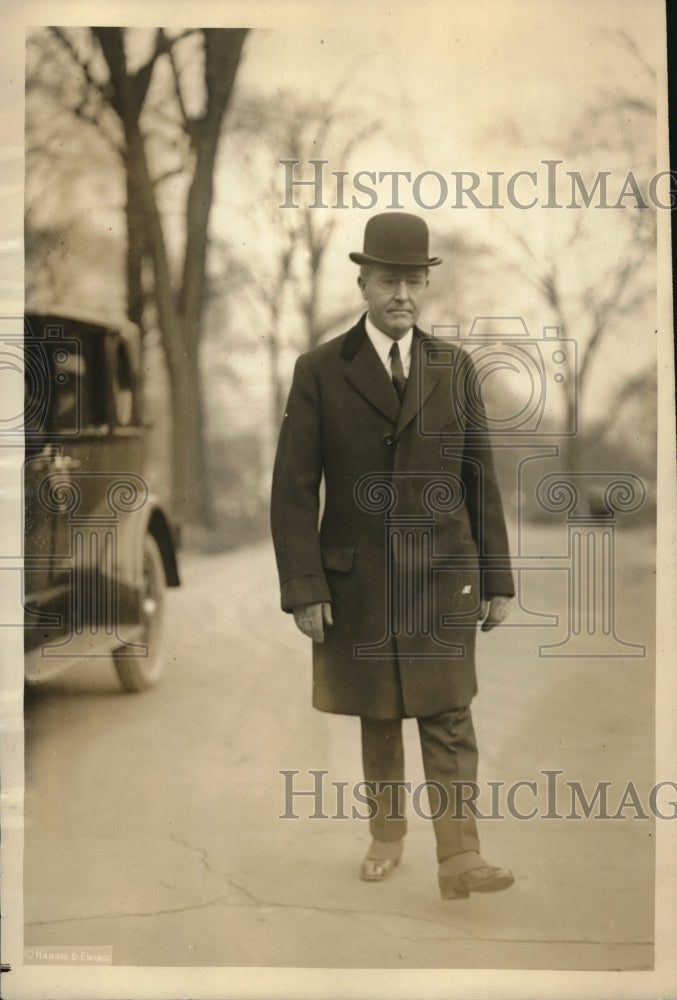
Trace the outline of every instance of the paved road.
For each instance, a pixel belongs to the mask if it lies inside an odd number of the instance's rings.
[[[284,810],[283,770],[298,770],[299,787],[311,788],[309,769],[327,769],[326,782],[360,780],[357,719],[321,715],[309,707],[309,649],[288,618],[279,614],[271,550],[264,544],[229,554],[184,556],[182,591],[170,594],[167,672],[158,688],[140,695],[120,694],[111,663],[74,671],[28,694],[25,880],[25,938],[28,945],[111,944],[115,965],[581,969],[643,969],[652,967],[654,824],[627,811],[625,821],[546,819],[544,769],[563,770],[561,780],[581,781],[589,793],[596,780],[609,780],[609,811],[614,813],[629,779],[645,798],[653,777],[653,674],[651,658],[619,660],[552,660],[535,656],[538,643],[552,639],[548,629],[504,629],[480,638],[481,689],[474,713],[481,747],[481,781],[505,782],[498,810],[506,814],[505,790],[519,780],[537,781],[537,796],[522,786],[515,805],[526,813],[536,800],[541,814],[532,820],[487,819],[482,826],[484,855],[514,870],[517,884],[506,893],[444,904],[438,897],[431,824],[414,815],[402,866],[386,884],[365,884],[355,876],[369,836],[360,819],[310,819],[311,799],[295,799],[298,820],[277,818]],[[646,535],[629,533],[618,579],[623,638],[651,644],[651,584],[645,565]],[[414,786],[424,780],[414,721],[405,723],[408,775]],[[542,582],[529,599],[547,611],[566,594],[561,578]],[[327,784],[327,812],[336,812],[335,786]],[[569,798],[564,794],[557,807],[568,814]]]

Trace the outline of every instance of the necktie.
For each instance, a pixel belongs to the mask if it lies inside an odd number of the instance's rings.
[[[401,359],[398,342],[394,341],[392,345],[389,354],[391,361],[391,365],[392,381],[401,402],[406,386],[406,380]]]

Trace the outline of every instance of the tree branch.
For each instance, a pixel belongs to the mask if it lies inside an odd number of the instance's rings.
[[[90,61],[83,61],[72,42],[63,29],[56,27],[51,27],[46,30],[61,44],[73,61],[82,72],[88,85],[103,96],[106,96],[105,91],[106,85],[104,81],[100,82],[95,79],[90,69]]]
[[[169,51],[169,59],[172,72],[175,93],[184,127],[188,133],[190,130],[190,119],[183,98],[182,89],[181,91],[179,72],[172,46]]]

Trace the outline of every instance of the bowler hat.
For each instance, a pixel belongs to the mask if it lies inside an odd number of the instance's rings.
[[[424,220],[416,215],[400,212],[388,212],[373,216],[367,222],[365,227],[363,252],[349,252],[349,258],[357,264],[378,264],[398,266],[414,266],[425,267],[441,264],[441,257],[428,257],[428,228]]]

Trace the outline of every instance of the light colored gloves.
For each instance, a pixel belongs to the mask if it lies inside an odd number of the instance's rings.
[[[293,613],[296,625],[302,633],[317,643],[322,643],[324,639],[324,627],[333,625],[331,604],[327,602],[300,605],[294,608]],[[481,600],[479,620],[483,620],[482,631],[488,631],[504,621],[508,613],[508,608],[511,597],[497,595],[488,600]]]
[[[488,600],[481,600],[479,619],[483,620],[482,631],[489,631],[497,625],[502,623],[508,614],[508,608],[511,598],[506,596],[497,595]]]
[[[324,642],[324,625],[333,625],[331,604],[327,602],[300,605],[292,609],[296,625],[302,633],[310,638],[315,642],[320,643]]]

